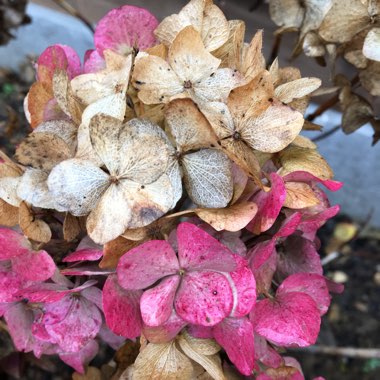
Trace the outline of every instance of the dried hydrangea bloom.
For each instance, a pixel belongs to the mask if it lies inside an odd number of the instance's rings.
[[[229,34],[229,25],[222,11],[215,5],[214,5],[212,0],[191,0],[178,14],[174,14],[165,18],[160,24],[155,31],[155,34],[161,42],[168,46],[170,46],[179,32],[187,26],[193,26],[196,31],[200,34],[205,47],[209,51],[213,51],[220,47],[227,41]]]
[[[173,188],[169,176],[164,172],[167,170],[169,155],[166,141],[150,132],[158,127],[146,121],[132,120],[124,124],[116,119],[103,115],[97,115],[91,120],[90,129],[90,134],[93,147],[105,166],[107,173],[91,161],[78,159],[67,160],[54,167],[48,179],[49,189],[61,206],[74,215],[83,215],[90,214],[87,220],[87,229],[90,236],[95,242],[102,244],[119,236],[128,228],[135,228],[144,226],[152,222],[169,210],[173,202]],[[145,146],[143,151],[140,146]]]
[[[133,75],[133,84],[138,90],[138,96],[141,101],[147,104],[166,103],[177,98],[190,98],[196,103],[202,103],[210,101],[225,101],[231,90],[241,84],[242,78],[240,74],[229,68],[219,69],[220,61],[206,50],[199,34],[192,26],[188,26],[179,33],[169,48],[167,61],[159,57],[151,55],[137,57]]]

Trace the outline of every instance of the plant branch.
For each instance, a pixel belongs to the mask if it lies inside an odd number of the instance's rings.
[[[327,110],[331,108],[337,104],[339,100],[339,95],[334,95],[333,97],[329,99],[325,102],[320,105],[314,112],[309,115],[308,115],[306,119],[311,122],[316,118],[321,115]]]
[[[369,359],[376,358],[380,359],[380,348],[367,348],[345,347],[334,347],[328,346],[316,345],[304,348],[295,348],[289,349],[289,351],[302,352],[306,352],[314,354],[322,354],[340,356],[363,359]]]
[[[59,6],[66,11],[66,12],[82,21],[90,30],[93,34],[95,30],[90,21],[89,21],[74,7],[65,0],[51,0]]]
[[[320,141],[328,137],[333,134],[339,130],[340,130],[341,126],[339,125],[337,126],[336,126],[322,134],[312,139],[313,143],[314,142]]]
[[[282,39],[282,34],[277,34],[273,43],[272,49],[269,61],[271,65],[278,55]]]

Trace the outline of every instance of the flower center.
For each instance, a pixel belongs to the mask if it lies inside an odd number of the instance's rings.
[[[184,82],[184,88],[187,89],[191,89],[192,87],[192,82],[189,80],[188,80]]]
[[[241,134],[237,131],[235,131],[232,136],[233,139],[236,140],[240,140],[241,138]]]
[[[109,179],[110,183],[113,184],[118,184],[119,182],[119,178],[115,176],[110,176]]]

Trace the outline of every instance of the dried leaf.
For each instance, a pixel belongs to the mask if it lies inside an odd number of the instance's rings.
[[[21,202],[19,209],[19,224],[21,229],[26,236],[30,239],[35,241],[44,243],[48,243],[51,239],[52,234],[50,228],[47,223],[40,219],[36,219],[33,212],[25,202]]]

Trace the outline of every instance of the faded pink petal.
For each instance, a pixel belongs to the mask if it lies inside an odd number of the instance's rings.
[[[105,323],[103,323],[99,331],[98,335],[99,339],[100,339],[110,346],[110,347],[116,351],[117,350],[123,345],[125,341],[124,337],[118,335],[111,331]]]
[[[47,331],[54,341],[63,351],[72,352],[79,352],[90,340],[95,338],[100,328],[102,321],[102,317],[98,308],[92,303],[83,297],[68,295],[65,298],[58,302],[46,305],[45,310],[46,313],[43,319]]]
[[[344,290],[344,285],[342,284],[337,283],[325,277],[326,278],[324,278],[329,291],[331,293],[341,294]]]
[[[259,361],[265,365],[269,367],[275,368],[279,367],[282,363],[283,359],[279,353],[272,348],[272,347],[268,345],[267,340],[256,333],[254,338],[255,354],[255,359]]]
[[[160,326],[154,327],[143,325],[143,334],[150,342],[155,343],[165,343],[170,341],[174,339],[178,334],[188,323],[178,316],[174,309],[172,309],[172,313],[165,323]]]
[[[0,260],[7,260],[15,257],[21,255],[26,254],[32,250],[31,246],[28,240],[22,235],[17,232],[10,229],[4,228],[0,228]]]
[[[287,238],[284,242],[282,251],[278,256],[277,273],[281,280],[292,274],[301,272],[310,273],[314,273],[322,275],[323,271],[321,263],[320,257],[312,241],[310,241],[300,236],[293,235]]]
[[[257,243],[248,253],[249,260],[251,269],[253,273],[254,277],[256,281],[257,290],[258,294],[267,293],[271,287],[272,279],[277,267],[277,254],[275,248],[275,241],[276,240],[272,239],[267,241]]]
[[[296,273],[286,278],[281,284],[277,291],[277,295],[285,294],[292,292],[302,292],[309,295],[315,302],[319,309],[321,315],[324,315],[327,311],[329,307],[331,300],[325,279],[323,276],[317,274],[307,273]]]
[[[102,250],[90,249],[82,249],[71,253],[65,257],[62,261],[65,262],[89,261],[96,261],[100,259],[103,255],[103,251]]]
[[[61,274],[65,275],[66,276],[87,276],[106,275],[113,274],[115,270],[107,269],[103,269],[98,267],[97,263],[89,263],[88,265],[84,264],[85,265],[80,265],[73,267],[61,270]]]
[[[106,323],[110,330],[117,334],[129,339],[134,339],[140,336],[142,323],[139,305],[142,292],[139,290],[125,290],[118,284],[116,275],[110,275],[106,281],[103,290],[103,306]]]
[[[274,223],[280,212],[286,197],[286,189],[282,177],[275,173],[271,173],[270,176],[271,184],[271,188],[269,192],[261,190],[250,199],[252,201],[258,205],[258,212],[252,221],[245,227],[250,231],[257,233],[267,231]]]
[[[55,98],[51,98],[46,104],[43,111],[43,121],[60,120],[70,120],[69,116],[65,114],[59,106],[57,101]]]
[[[60,359],[65,363],[81,374],[85,374],[85,368],[89,363],[96,355],[98,353],[99,347],[98,343],[94,340],[90,340],[79,352],[71,353],[63,353],[59,354]]]
[[[95,73],[100,71],[106,68],[106,64],[104,59],[99,53],[97,50],[87,50],[85,54],[84,61],[84,73]]]
[[[185,274],[177,293],[175,301],[175,308],[178,315],[188,322],[193,324],[197,324],[205,326],[212,326],[218,323],[231,313],[233,305],[233,297],[231,288],[226,277],[219,273],[213,272],[190,272]]]
[[[149,326],[155,327],[164,324],[170,316],[173,308],[174,297],[181,279],[179,275],[174,275],[164,279],[156,286],[145,291],[142,295],[140,302],[141,315],[144,323]]]
[[[23,283],[20,278],[16,273],[9,271],[0,271],[0,303],[16,302],[20,300],[20,297],[16,294],[23,285]]]
[[[44,281],[50,278],[54,273],[56,269],[56,266],[52,257],[45,251],[32,251],[32,250],[22,255],[12,258],[12,267],[13,271],[19,274],[23,279],[33,281]]]
[[[110,49],[122,54],[128,53],[128,48],[137,48],[140,50],[144,50],[156,44],[156,39],[153,32],[159,24],[157,20],[148,10],[135,6],[126,5],[119,8],[113,9],[100,20],[96,28],[94,38],[95,45],[101,55],[105,49]]]
[[[103,311],[102,297],[102,290],[96,287],[92,286],[86,288],[81,291],[81,296],[85,298],[94,304],[102,311]],[[72,293],[76,293],[78,288],[72,290]]]
[[[248,318],[227,318],[213,328],[214,338],[225,350],[230,360],[242,374],[249,376],[253,371],[255,363],[253,326]]]
[[[277,232],[274,236],[276,238],[288,237],[294,233],[301,221],[302,215],[300,212],[295,212],[285,219],[284,221]]]
[[[174,251],[168,242],[163,240],[151,240],[129,251],[121,257],[117,267],[118,283],[126,289],[143,289],[148,287],[163,277],[177,273],[179,269],[178,261]]]
[[[43,52],[39,57],[37,63],[37,74],[38,80],[42,82],[51,83],[55,70],[62,70],[66,71],[70,79],[72,79],[81,73],[81,65],[80,60],[77,54],[71,47],[64,45],[57,44],[47,48]]]
[[[291,173],[290,173],[283,177],[284,182],[314,182],[322,184],[324,186],[331,191],[337,191],[341,189],[344,183],[340,182],[331,180],[323,180],[315,176],[308,172],[302,171],[296,171]]]
[[[256,282],[251,269],[247,267],[247,261],[237,256],[237,260],[242,263],[236,271],[226,274],[227,278],[229,275],[234,285],[232,288],[234,297],[234,306],[232,311],[229,317],[242,317],[248,314],[252,309],[256,301]]]
[[[189,333],[196,338],[205,339],[212,339],[214,338],[213,333],[213,328],[199,325],[189,325],[188,330]]]
[[[212,270],[226,272],[230,272],[234,270],[236,266],[234,256],[230,250],[216,239],[195,225],[190,223],[184,222],[179,225],[177,229],[178,253],[179,261],[181,268],[195,270]]]
[[[286,347],[293,346],[297,346],[304,347],[315,343],[319,332],[321,319],[317,306],[313,299],[308,295],[303,293],[293,292],[276,296],[275,300],[266,299],[259,301],[251,314],[251,319],[255,330],[258,334],[277,345]]]

